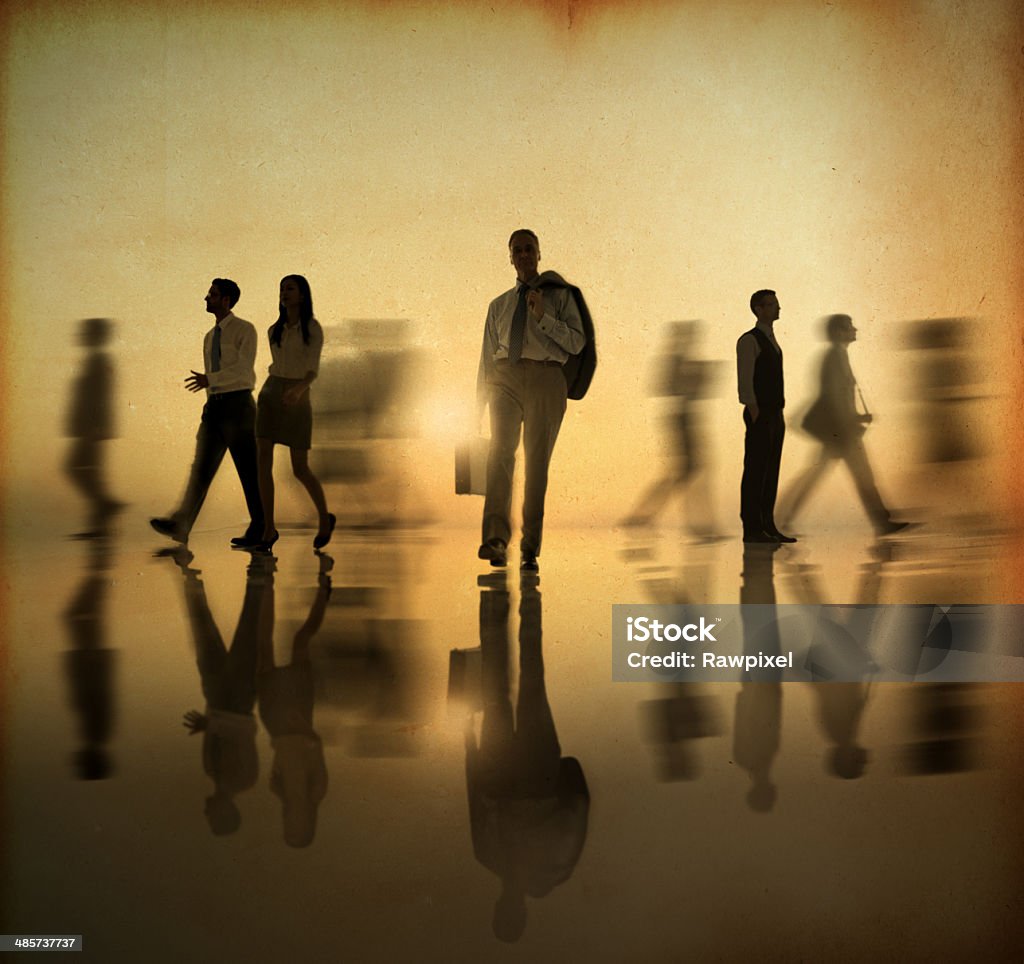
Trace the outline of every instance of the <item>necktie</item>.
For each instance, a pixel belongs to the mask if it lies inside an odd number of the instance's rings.
[[[521,285],[519,291],[519,295],[512,321],[509,340],[508,361],[514,364],[520,360],[524,342],[527,313],[527,295],[528,289],[526,285]]]
[[[215,327],[212,340],[211,357],[211,371],[216,372],[220,370],[221,356],[221,330],[219,322]]]

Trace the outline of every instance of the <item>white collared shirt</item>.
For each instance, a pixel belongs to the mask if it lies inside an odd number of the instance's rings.
[[[528,311],[521,357],[528,360],[564,363],[570,356],[580,352],[586,342],[582,323],[574,297],[568,288],[543,288],[545,313],[538,323]],[[519,297],[520,283],[513,288],[494,299],[489,306],[486,322],[486,332],[492,360],[507,359],[511,325]]]
[[[303,379],[311,372],[315,375],[318,371],[324,339],[322,328],[315,318],[309,321],[309,344],[303,341],[301,325],[290,328],[284,325],[280,346],[270,342],[272,363],[269,367],[269,374],[290,379]]]
[[[258,339],[255,327],[249,322],[240,318],[229,312],[219,323],[221,331],[220,350],[220,369],[212,372],[212,357],[213,337],[216,326],[207,333],[204,340],[204,370],[209,383],[206,394],[211,395],[243,390],[254,390],[256,381],[255,366]]]

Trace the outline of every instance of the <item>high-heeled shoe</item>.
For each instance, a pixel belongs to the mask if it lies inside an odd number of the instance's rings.
[[[267,553],[271,552],[272,548],[279,538],[279,532],[275,529],[273,535],[269,540],[261,541],[251,547],[253,551]]]
[[[321,549],[329,543],[336,525],[336,516],[331,513],[327,513],[328,527],[326,534],[318,533],[313,542],[313,546],[315,550]]]

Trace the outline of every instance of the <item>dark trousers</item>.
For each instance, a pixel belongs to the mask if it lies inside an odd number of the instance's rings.
[[[785,424],[782,411],[778,409],[760,409],[758,421],[752,422],[748,409],[744,408],[743,416],[746,428],[744,454],[744,466],[741,487],[741,517],[744,534],[771,533],[775,531],[774,510],[777,495],[781,457],[785,432]]]
[[[256,703],[256,686],[260,608],[266,588],[251,578],[247,582],[242,609],[230,649],[226,648],[209,608],[203,584],[195,578],[185,580],[185,598],[195,646],[203,693],[209,708],[240,714],[252,714]]]
[[[522,433],[525,459],[522,550],[540,554],[545,500],[550,460],[566,408],[567,388],[565,378],[559,364],[522,360],[513,365],[503,361],[497,362],[489,387],[491,438],[487,469],[487,487],[482,524],[482,542],[497,538],[508,544],[511,533],[510,512],[516,450]]]
[[[885,530],[890,521],[890,515],[880,496],[862,438],[858,435],[835,444],[823,446],[817,462],[804,471],[794,484],[790,493],[784,500],[783,522],[794,519],[813,491],[823,478],[828,468],[837,460],[843,460],[850,472],[864,508],[876,530],[880,532]]]
[[[196,438],[196,450],[185,495],[179,509],[173,516],[184,536],[190,532],[205,500],[209,488],[226,452],[230,453],[241,483],[251,521],[247,533],[251,535],[262,535],[264,521],[258,484],[255,430],[256,408],[251,391],[242,391],[210,396],[204,407],[200,425]]]

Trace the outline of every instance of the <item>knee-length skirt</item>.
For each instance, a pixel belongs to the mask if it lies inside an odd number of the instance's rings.
[[[312,413],[309,390],[305,392],[300,401],[287,407],[283,401],[283,393],[288,387],[298,384],[300,380],[271,375],[267,379],[258,395],[255,437],[265,439],[297,449],[310,449],[312,434]]]

